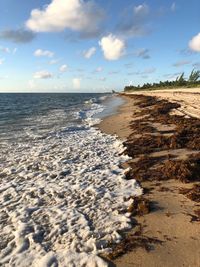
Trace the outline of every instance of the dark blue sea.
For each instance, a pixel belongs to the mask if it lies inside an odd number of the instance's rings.
[[[59,131],[64,128],[81,125],[88,116],[94,116],[99,113],[97,116],[103,117],[115,111],[115,108],[122,103],[122,100],[109,94],[75,94],[71,93],[65,94],[50,94],[0,94],[0,144],[6,140],[12,142],[20,142],[27,141],[33,138],[44,138],[53,132]]]

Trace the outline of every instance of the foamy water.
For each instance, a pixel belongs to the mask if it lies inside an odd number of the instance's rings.
[[[103,252],[109,251],[109,244],[120,242],[121,238],[120,232],[131,228],[130,214],[126,212],[127,208],[133,200],[128,197],[141,194],[142,190],[137,184],[135,180],[125,180],[125,171],[118,166],[129,158],[121,154],[124,148],[121,142],[114,137],[102,133],[97,129],[91,126],[98,120],[93,118],[94,114],[103,110],[103,106],[91,102],[89,110],[76,112],[76,116],[82,118],[82,123],[78,125],[57,128],[44,138],[36,138],[29,142],[22,142],[8,146],[4,145],[1,152],[0,175],[1,182],[0,189],[0,235],[1,245],[0,263],[4,266],[87,266],[108,266],[98,255]]]

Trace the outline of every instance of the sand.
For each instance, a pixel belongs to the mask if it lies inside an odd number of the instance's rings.
[[[176,102],[181,104],[181,107],[175,112],[180,115],[186,115],[190,117],[193,117],[200,118],[200,104],[199,106],[200,100],[200,88],[194,88],[190,89],[178,89],[172,90],[142,91],[138,93],[141,94],[151,96],[155,96],[159,98],[168,100],[172,102]],[[134,92],[130,94],[139,94],[136,92]]]
[[[142,186],[146,189],[145,197],[153,203],[153,209],[150,213],[143,216],[136,216],[135,218],[142,227],[143,231],[143,235],[151,238],[155,238],[163,242],[160,244],[153,245],[150,252],[148,252],[142,248],[138,248],[118,258],[113,261],[114,265],[118,267],[130,267],[134,266],[147,267],[179,267],[183,266],[200,267],[200,228],[199,222],[192,222],[191,219],[194,214],[194,209],[200,208],[199,204],[192,201],[178,192],[180,188],[191,188],[192,184],[185,184],[176,180],[169,180],[160,182],[153,181],[151,182],[142,182]],[[134,105],[135,99],[124,96],[127,100],[126,104],[120,107],[118,114],[108,117],[101,122],[99,126],[101,130],[109,134],[117,134],[122,139],[128,138],[132,131],[130,127],[130,123],[133,118],[133,112],[137,112],[137,108]],[[171,101],[177,101],[182,104],[179,110],[181,113],[191,117],[193,116],[198,118],[199,114],[198,98],[199,100],[198,90],[194,92],[183,92],[179,90],[178,93],[173,91],[167,92],[141,92],[145,95],[151,94],[160,98],[166,98]],[[187,157],[188,150],[173,151],[177,157],[183,158]],[[194,105],[196,109],[190,110]]]
[[[125,101],[126,99],[126,103],[119,107],[118,110],[117,114],[112,115],[105,118],[101,121],[99,125],[97,125],[102,131],[108,134],[115,135],[116,135],[122,139],[122,140],[127,138],[131,133],[132,132],[129,126],[129,122],[131,121],[132,114],[132,110],[133,102],[130,98],[126,96],[122,96]]]

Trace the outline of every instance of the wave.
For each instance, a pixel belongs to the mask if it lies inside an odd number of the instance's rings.
[[[89,108],[81,111],[81,124],[60,127],[60,130],[53,131],[46,138],[18,144],[12,144],[3,151],[4,158],[1,159],[0,214],[2,219],[0,225],[0,234],[1,244],[0,263],[4,266],[40,266],[44,267],[52,265],[67,266],[108,266],[98,255],[109,250],[109,244],[118,242],[122,239],[120,232],[131,228],[130,213],[124,213],[133,201],[130,197],[134,195],[140,195],[142,190],[135,180],[125,180],[125,170],[118,168],[120,164],[128,160],[128,156],[121,154],[124,150],[123,144],[114,136],[107,135],[92,126],[96,121],[93,116],[105,108],[100,104],[91,103]]]

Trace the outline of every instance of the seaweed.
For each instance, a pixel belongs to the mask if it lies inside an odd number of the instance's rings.
[[[118,244],[114,245],[113,250],[113,251],[109,253],[106,257],[111,260],[113,260],[125,254],[125,253],[133,251],[134,249],[141,248],[145,249],[148,253],[149,252],[154,249],[154,245],[157,244],[161,244],[164,242],[156,238],[146,237],[148,236],[143,235],[141,230],[137,231],[139,232],[130,233],[127,235],[125,239]]]
[[[134,197],[134,201],[133,202],[129,207],[127,210],[128,212],[132,214],[132,216],[137,216],[135,215],[141,216],[149,213],[150,211],[150,204],[149,200],[146,199],[142,196],[138,196],[140,197]]]
[[[200,200],[200,184],[195,184],[192,188],[188,189],[182,188],[179,190],[179,193],[183,194],[187,197],[193,201],[198,202],[199,204]]]

